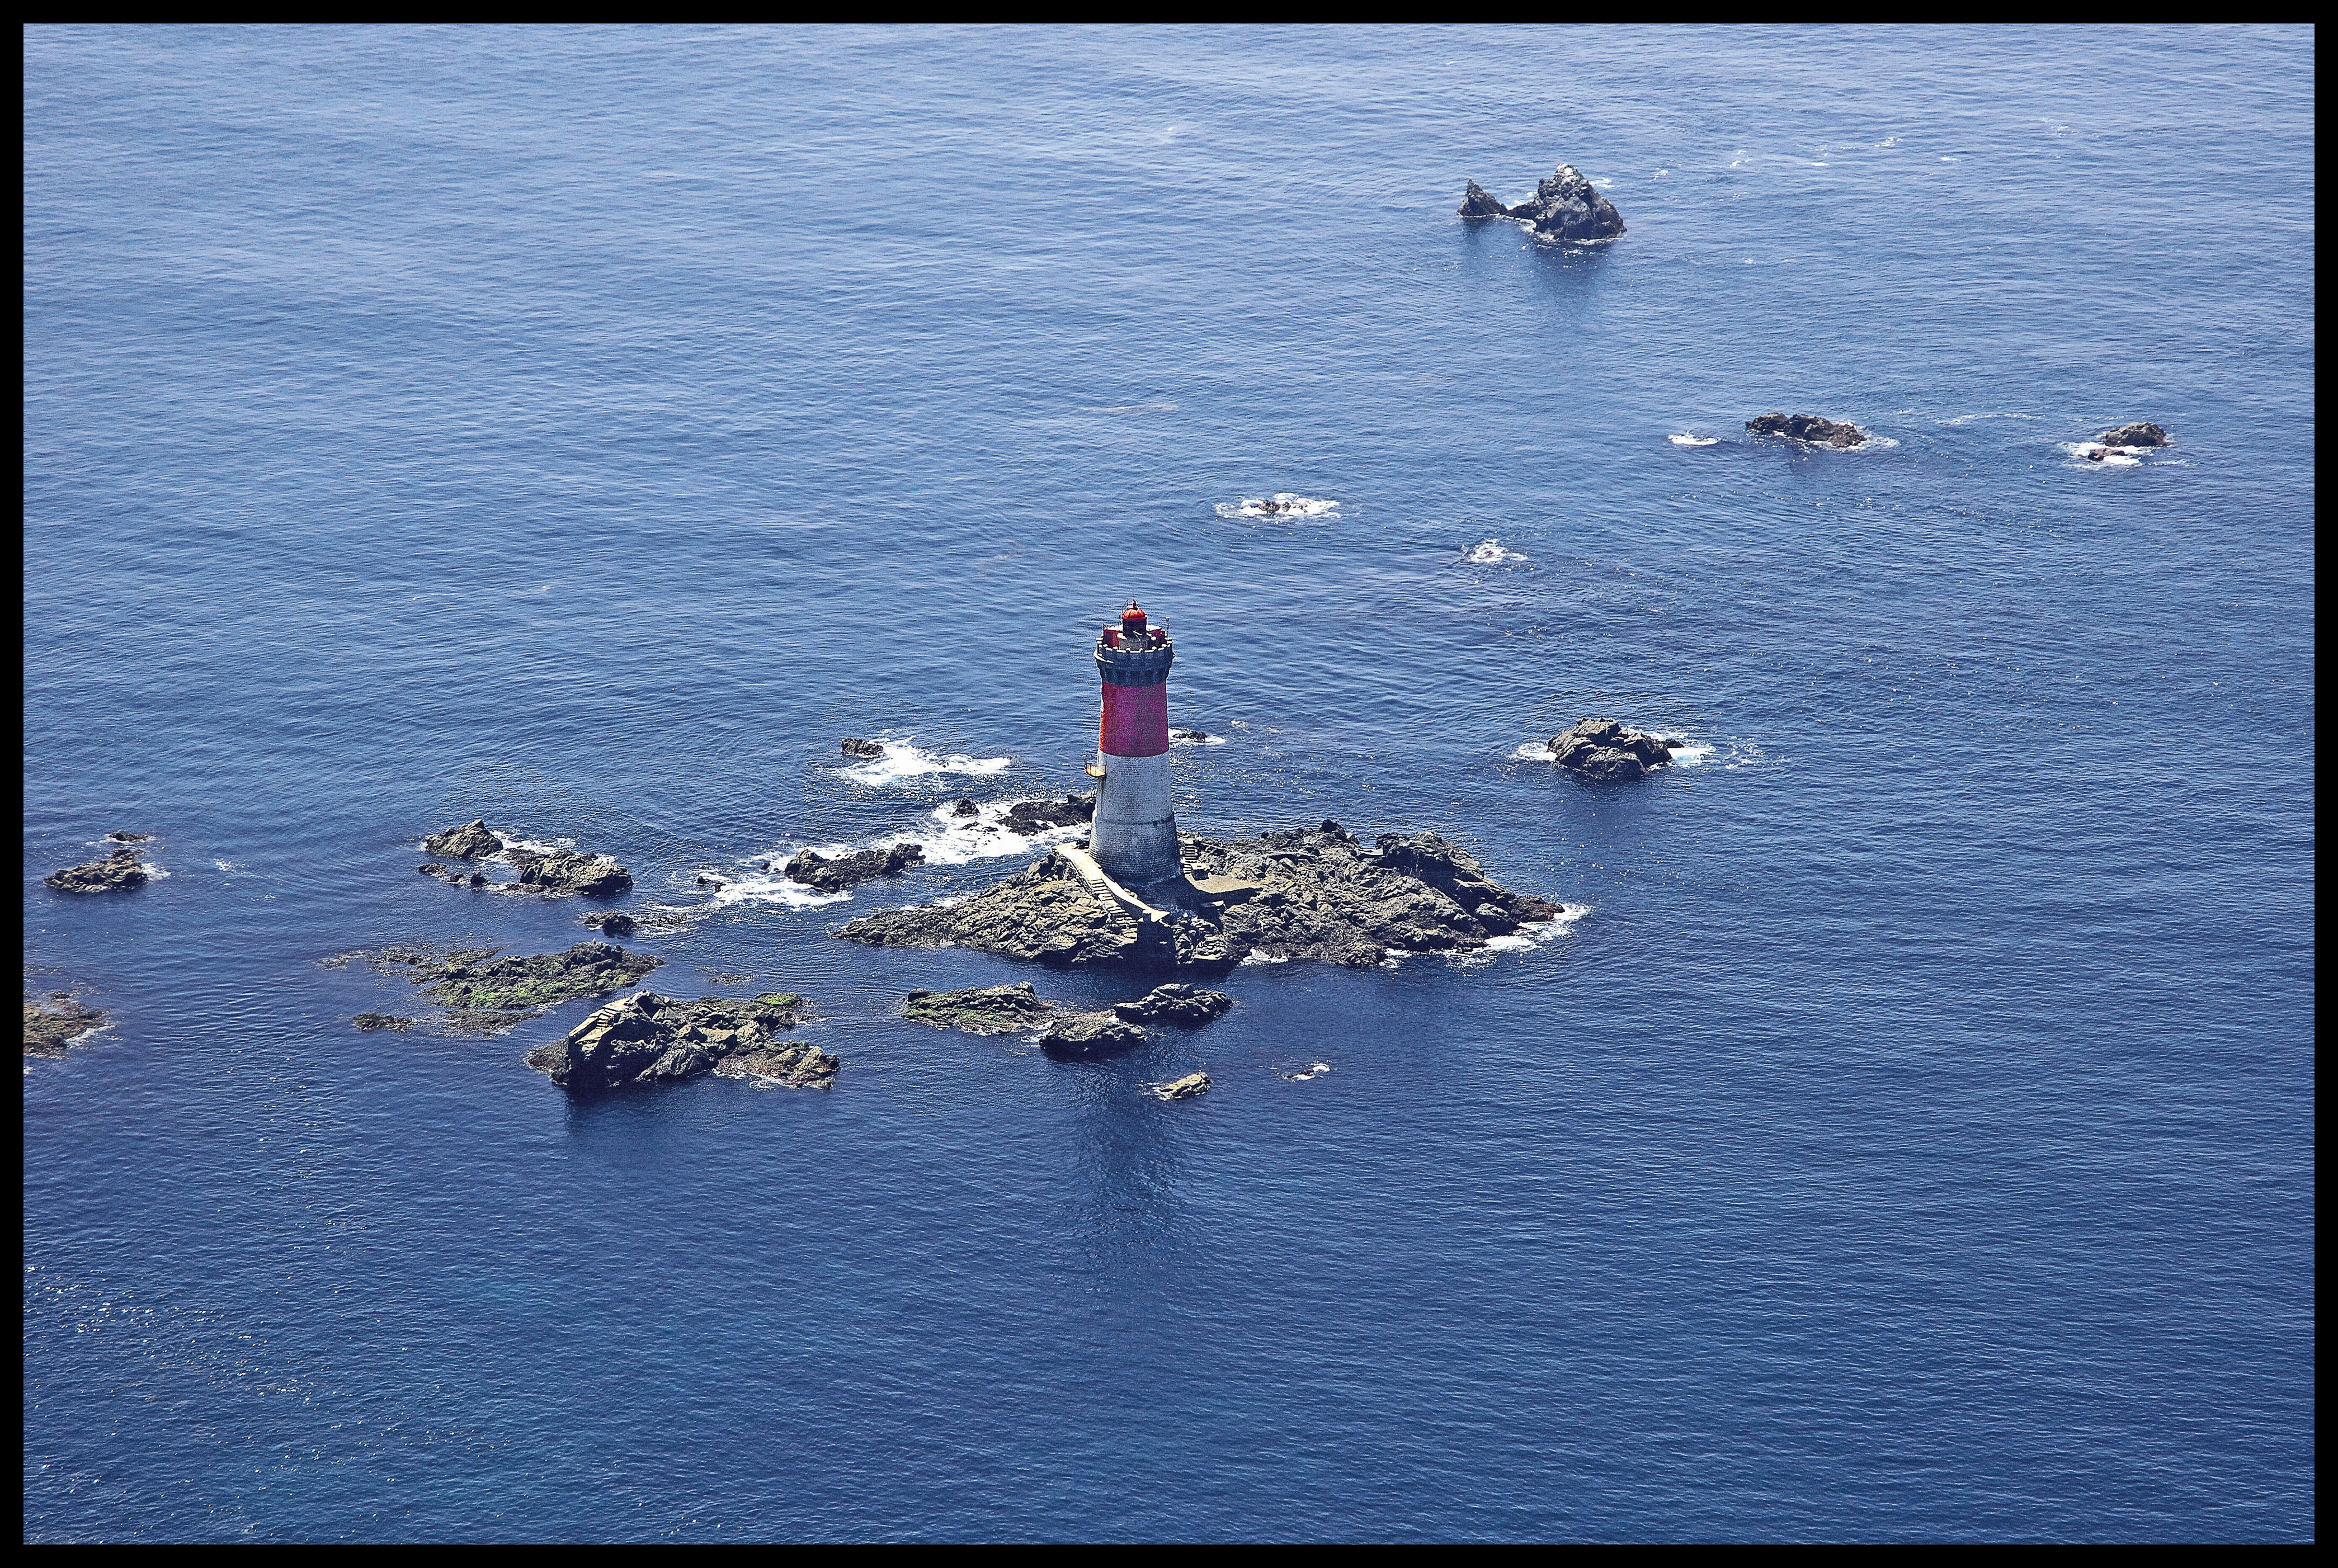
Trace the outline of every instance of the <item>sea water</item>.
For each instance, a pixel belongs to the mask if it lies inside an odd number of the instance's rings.
[[[2072,32],[32,31],[25,36],[25,984],[110,1010],[112,1027],[23,1077],[26,1538],[2309,1537],[2313,1534],[2313,40],[2311,32]],[[1178,639],[1170,717],[1223,741],[1174,750],[1181,824],[1217,835],[1318,822],[1449,835],[1503,881],[1585,911],[1488,953],[1239,968],[1228,1018],[1115,1062],[1076,1063],[900,1019],[907,989],[1026,980],[1075,1004],[1127,996],[1141,981],[835,940],[857,913],[971,893],[1044,850],[936,811],[1089,788],[1095,629],[1134,596]],[[422,834],[479,816],[506,834],[618,856],[668,994],[803,993],[843,1073],[826,1095],[720,1081],[573,1102],[518,1060],[590,1011],[575,1002],[496,1039],[357,1032],[357,1012],[427,1014],[402,980],[320,960],[393,941],[551,951],[584,937],[578,902],[472,894],[414,874]],[[1596,179],[1629,231],[1578,250],[1453,215],[1466,178],[1516,201],[1563,159]],[[1539,742],[1593,714],[1690,741],[1674,767],[1621,787],[1555,772]],[[773,856],[903,838],[933,844],[927,867],[830,899],[771,872]],[[128,896],[64,897],[40,885],[114,828],[153,832],[160,879]],[[1876,439],[1841,454],[1748,440],[1742,422],[1771,408],[1854,421]],[[2176,434],[2130,466],[2086,462],[2080,444],[2132,418]],[[1201,1068],[1209,1095],[1164,1104],[1146,1086]]]

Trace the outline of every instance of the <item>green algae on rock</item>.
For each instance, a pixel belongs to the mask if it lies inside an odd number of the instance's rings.
[[[604,942],[582,942],[560,953],[506,957],[491,948],[443,951],[429,947],[393,947],[360,956],[378,973],[404,970],[427,997],[447,1009],[447,1024],[454,1033],[491,1034],[501,1032],[562,1002],[607,993],[634,985],[665,961]],[[390,1015],[361,1014],[360,1028],[395,1028],[396,1024],[361,1021]],[[347,955],[328,965],[347,962]]]

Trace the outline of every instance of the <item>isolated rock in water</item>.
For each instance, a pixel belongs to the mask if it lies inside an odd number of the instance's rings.
[[[123,844],[133,844],[152,842],[156,835],[122,830],[114,830],[104,835],[108,840]]]
[[[362,1032],[387,1031],[402,1033],[409,1029],[414,1020],[408,1017],[368,1012],[356,1014],[353,1019],[356,1027]]]
[[[1144,1044],[1147,1034],[1142,1026],[1121,1020],[1110,1012],[1062,1014],[1052,1022],[1039,1038],[1040,1048],[1052,1056],[1074,1059],[1088,1059],[1120,1054]]]
[[[519,882],[524,887],[555,895],[577,894],[591,897],[614,897],[633,887],[634,882],[628,871],[610,857],[582,854],[567,850],[536,851],[507,845],[503,856],[519,872]]]
[[[1678,744],[1654,734],[1631,730],[1611,719],[1586,719],[1548,741],[1553,762],[1599,782],[1640,779],[1651,768],[1666,764]]]
[[[2104,445],[2111,446],[2165,446],[2170,445],[2169,434],[2156,423],[2137,422],[2105,431],[2100,438]]]
[[[425,995],[448,1010],[450,1024],[459,1033],[496,1034],[559,1003],[630,986],[662,965],[664,960],[602,942],[584,942],[559,953],[504,958],[491,949],[443,952],[430,948],[392,948],[367,956],[369,965],[383,973],[404,969]]]
[[[417,870],[419,874],[442,878],[449,876],[449,869],[446,865],[436,862],[427,862],[417,867]]]
[[[843,755],[866,759],[881,757],[885,754],[883,745],[878,741],[857,738],[845,738],[840,742]]]
[[[429,854],[464,859],[475,859],[495,856],[505,848],[503,842],[486,828],[482,818],[467,824],[429,836],[423,840],[423,847]]]
[[[1182,838],[1186,881],[1144,889],[1149,903],[1132,908],[1133,894],[1115,894],[1070,857],[1056,851],[963,903],[881,911],[848,923],[836,935],[873,945],[970,947],[1056,966],[1124,965],[1220,974],[1247,957],[1310,957],[1359,967],[1380,964],[1390,952],[1478,947],[1529,921],[1555,918],[1562,906],[1501,887],[1465,851],[1433,835],[1384,835],[1370,848],[1333,822],[1320,829],[1285,829],[1246,841]]]
[[[1163,1101],[1174,1101],[1195,1097],[1207,1093],[1213,1085],[1206,1072],[1197,1072],[1155,1087],[1154,1093]]]
[[[1782,412],[1771,412],[1745,421],[1745,428],[1756,435],[1779,436],[1809,444],[1841,448],[1857,447],[1868,439],[1855,426],[1804,414],[1787,415]]]
[[[899,876],[909,866],[924,863],[922,845],[906,841],[894,844],[885,850],[869,849],[830,859],[809,850],[801,851],[785,865],[787,878],[825,892],[838,892],[878,877]]]
[[[1127,1023],[1141,1024],[1173,1024],[1190,1027],[1206,1024],[1232,1008],[1233,999],[1222,992],[1202,989],[1182,982],[1161,985],[1136,1001],[1114,1004],[1112,1013]]]
[[[1053,828],[1081,825],[1093,820],[1096,800],[1093,794],[1066,796],[1061,802],[1050,800],[1017,802],[1008,809],[1005,825],[1013,832],[1027,836]]]
[[[1465,196],[1458,211],[1459,215],[1469,218],[1491,218],[1509,216],[1509,209],[1483,190],[1473,180],[1466,182]]]
[[[1170,739],[1174,741],[1183,740],[1191,743],[1204,744],[1216,738],[1206,731],[1194,728],[1173,728],[1168,731]]]
[[[977,816],[979,808],[976,801],[969,798],[962,798],[952,804],[951,814],[958,818],[971,818]]]
[[[24,1054],[29,1056],[61,1057],[76,1039],[108,1024],[108,1013],[85,1006],[65,993],[54,993],[43,1001],[25,1000],[24,1004],[25,1024]]]
[[[841,1063],[811,1044],[778,1038],[799,1026],[803,999],[791,994],[772,994],[744,1001],[703,996],[692,1002],[643,993],[601,1008],[563,1039],[530,1051],[525,1059],[573,1093],[600,1093],[628,1086],[681,1081],[712,1072],[797,1087],[830,1088]]]
[[[630,916],[622,912],[605,911],[582,916],[582,925],[599,930],[607,936],[622,936],[633,934],[638,928],[635,920]]]
[[[133,889],[145,884],[151,877],[141,863],[140,852],[133,848],[116,849],[103,858],[58,870],[44,877],[44,885],[54,890],[80,893],[96,893]]]
[[[1009,985],[969,988],[938,993],[921,989],[909,992],[904,1004],[903,1016],[914,1021],[979,1034],[1021,1033],[1036,1027],[1055,1015],[1054,1005],[1037,996],[1034,986],[1028,982]]]

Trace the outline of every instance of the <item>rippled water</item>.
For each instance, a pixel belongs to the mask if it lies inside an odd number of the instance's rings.
[[[2310,1537],[2313,1532],[2313,111],[2311,33],[27,33],[25,57],[25,983],[113,1010],[114,1028],[24,1076],[26,1537]],[[1247,965],[1227,1020],[1120,1063],[1075,1065],[896,1017],[905,989],[1034,978],[1066,999],[1128,993],[971,954],[865,950],[826,935],[856,911],[970,891],[1028,858],[963,834],[932,868],[821,905],[752,867],[776,852],[940,832],[934,808],[1086,788],[1095,624],[1134,594],[1179,637],[1171,717],[1223,740],[1174,750],[1185,826],[1434,828],[1469,843],[1500,879],[1591,910],[1522,948],[1368,970]],[[613,852],[691,925],[641,936],[669,992],[801,990],[846,1068],[828,1096],[718,1083],[574,1104],[517,1061],[586,1004],[492,1040],[356,1033],[355,1012],[417,1010],[400,982],[318,960],[368,943],[468,938],[533,953],[580,938],[576,906],[469,895],[413,875],[420,834],[478,814],[511,832]],[[1565,252],[1451,216],[1465,177],[1514,201],[1563,157],[1600,180],[1630,227],[1612,247]],[[1685,735],[1692,757],[1637,786],[1587,787],[1518,751],[1590,712]],[[115,827],[157,832],[162,880],[119,898],[54,896],[38,881]],[[1770,407],[1853,419],[1881,439],[1848,455],[1749,444],[1741,421]],[[2087,464],[2073,445],[2137,417],[2178,440],[2132,467]],[[1144,1085],[1205,1065],[1211,1095],[1164,1105]],[[846,733],[899,742],[875,764],[839,756]]]

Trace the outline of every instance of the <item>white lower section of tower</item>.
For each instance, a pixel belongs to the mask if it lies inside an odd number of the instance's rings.
[[[1170,760],[1166,754],[1138,758],[1098,752],[1098,761],[1105,770],[1091,832],[1090,853],[1107,876],[1123,884],[1145,883],[1182,876],[1183,868],[1172,805]]]

